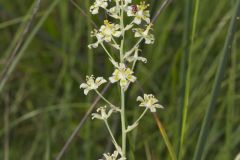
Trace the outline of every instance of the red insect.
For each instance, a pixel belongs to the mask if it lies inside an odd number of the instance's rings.
[[[131,6],[132,8],[132,12],[135,14],[138,10],[138,9],[137,5],[133,5]]]

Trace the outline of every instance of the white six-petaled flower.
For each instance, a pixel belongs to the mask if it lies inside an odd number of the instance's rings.
[[[86,83],[83,83],[80,85],[81,86],[79,87],[84,89],[84,94],[87,95],[90,90],[95,90],[101,85],[107,82],[103,77],[98,77],[95,79],[93,75],[89,76],[86,76]]]
[[[93,44],[91,44],[89,45],[90,49],[91,47],[95,48],[98,47],[99,43],[102,43],[104,41],[108,43],[112,41],[113,39],[113,37],[120,37],[120,36],[122,32],[120,30],[120,26],[119,24],[115,24],[111,23],[107,20],[104,20],[104,25],[101,26],[99,30],[100,31],[95,30],[92,32],[92,36],[95,36],[97,38],[97,42]]]
[[[113,7],[108,10],[108,14],[112,17],[118,19],[120,18],[120,7],[115,6]]]
[[[92,113],[92,119],[94,119],[107,120],[111,115],[114,110],[111,108],[107,113],[107,108],[105,105],[104,107],[100,107],[97,109],[97,113]]]
[[[143,38],[145,40],[145,44],[153,44],[155,40],[154,35],[148,32],[153,29],[151,28],[152,26],[152,24],[149,24],[145,30],[141,28],[135,28],[132,30],[136,33],[135,34],[134,36],[138,38]]]
[[[104,155],[103,153],[104,159],[98,159],[101,160],[126,160],[126,158],[120,157],[122,158],[118,158],[119,154],[119,152],[118,151],[114,151],[112,154],[108,153],[104,153]]]
[[[116,83],[114,82],[120,81],[120,86],[125,89],[126,89],[126,88],[130,82],[132,82],[136,81],[136,77],[134,76],[133,75],[133,71],[129,68],[126,67],[125,64],[121,63],[117,66],[119,67],[113,72],[112,77],[109,78],[109,79],[111,83]]]
[[[153,96],[155,95],[149,94],[144,94],[144,97],[139,96],[137,97],[137,101],[142,102],[138,105],[141,107],[145,107],[149,109],[150,109],[151,112],[156,112],[156,108],[164,108],[162,105],[158,104],[158,100]]]
[[[135,17],[134,18],[133,22],[138,25],[141,24],[142,20],[143,20],[147,23],[149,24],[150,22],[150,15],[149,10],[146,10],[148,6],[148,5],[145,4],[145,2],[141,2],[139,5],[135,5],[129,6],[127,8],[127,15],[131,17]]]
[[[106,9],[106,8],[108,5],[108,0],[96,0],[92,6],[90,6],[90,12],[93,14],[98,14],[99,13],[99,9],[100,7]]]

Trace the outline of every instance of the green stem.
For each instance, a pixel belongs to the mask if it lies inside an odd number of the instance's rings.
[[[104,120],[106,126],[113,141],[114,145],[116,149],[117,151],[118,149],[119,148],[116,140],[111,130],[107,121],[108,120]]]
[[[184,29],[183,40],[183,44],[184,52],[181,59],[181,69],[180,73],[181,85],[181,89],[180,104],[178,117],[179,125],[178,134],[177,132],[176,137],[178,145],[177,151],[178,155],[178,160],[180,160],[182,149],[183,142],[184,124],[183,120],[185,96],[186,92],[186,86],[187,64],[186,66],[187,62],[189,53],[190,35],[190,30],[191,22],[190,18],[191,10],[191,1],[189,0],[187,0],[185,6],[185,15]],[[180,136],[181,138],[178,137]]]
[[[97,90],[94,91],[99,95],[100,99],[101,98],[107,103],[111,106],[109,107],[113,107],[114,109],[118,109],[118,107],[113,104],[109,101]]]
[[[136,123],[138,123],[146,113],[148,109],[147,107],[142,114],[140,116],[135,122]]]
[[[197,20],[199,4],[199,0],[196,0],[194,11],[194,13],[192,27],[191,39],[189,48],[190,50],[187,59],[188,63],[187,63],[188,65],[186,73],[185,94],[184,92],[184,96],[183,111],[182,122],[182,126],[181,135],[179,152],[178,159],[181,160],[183,155],[183,146],[185,142],[185,137],[187,129],[187,121],[188,115],[189,101],[191,82],[192,61],[193,48],[193,46],[196,29]],[[190,11],[191,4],[189,0],[188,3],[188,10],[186,11]],[[190,17],[185,17],[188,18]],[[190,22],[189,23],[190,25]]]
[[[87,51],[88,59],[88,75],[92,75],[93,71],[93,63],[94,59],[93,55],[93,51],[92,49],[88,49]],[[84,150],[86,157],[86,159],[92,159],[92,149],[90,149],[94,146],[90,143],[86,145],[85,144]],[[86,139],[91,140],[92,134],[91,130],[92,126],[92,123],[88,122],[86,124]],[[88,19],[87,17],[88,35],[91,35],[92,27],[91,18],[91,14],[89,10],[87,13],[86,13],[89,18]],[[93,43],[93,39],[92,36],[88,36],[88,44],[92,44]],[[92,99],[92,96],[87,96],[87,102],[91,103]],[[86,8],[89,8],[90,6],[90,1],[86,1]]]
[[[123,52],[124,46],[124,42],[125,34],[124,27],[125,29],[124,24],[124,19],[123,21],[124,17],[124,11],[125,10],[121,9],[121,15],[120,22],[122,33],[121,47],[120,50],[120,60],[122,64],[124,60],[124,50]],[[121,1],[121,5],[122,7],[120,8],[123,8],[123,0]]]
[[[121,87],[121,117],[122,133],[122,147],[123,157],[127,156],[126,155],[126,134],[125,129],[126,131],[125,116],[125,94],[123,89]]]
[[[126,157],[126,129],[125,112],[125,93],[123,88],[121,86],[121,117],[122,133],[122,149],[123,157]],[[124,25],[124,17],[123,2],[124,4],[123,0],[121,0],[121,5],[122,7],[121,12],[120,23],[122,31],[122,37],[120,51],[120,62],[123,63],[124,61],[124,40],[125,36]]]
[[[114,59],[106,48],[103,43],[100,43],[103,48],[109,57],[111,59],[115,61]]]
[[[134,47],[131,48],[126,54],[125,56],[124,54],[124,58],[126,58],[132,54],[136,47],[140,44],[143,39],[144,38],[140,38],[136,44],[135,43]]]

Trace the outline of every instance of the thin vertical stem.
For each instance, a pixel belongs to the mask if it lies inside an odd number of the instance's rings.
[[[182,122],[181,139],[180,144],[179,157],[177,158],[181,159],[183,157],[181,157],[183,153],[182,154],[182,149],[185,139],[186,130],[188,113],[189,104],[189,100],[191,84],[191,78],[192,64],[192,60],[193,46],[196,29],[197,20],[199,5],[199,0],[196,0],[194,10],[193,21],[192,25],[192,29],[190,45],[190,51],[188,57],[188,64],[186,78],[185,91],[184,100],[183,113]],[[187,2],[189,3],[191,2]],[[192,4],[188,4],[190,5]]]
[[[87,52],[88,58],[88,75],[92,75],[93,73],[93,59],[94,59],[93,55],[93,51],[92,49],[88,49]],[[92,44],[93,42],[92,36],[90,36],[91,34],[92,29],[91,18],[91,14],[89,10],[87,13],[87,16],[90,18],[87,18],[87,24],[88,40],[88,44]],[[90,143],[86,145],[85,145],[84,149],[85,151],[86,159],[92,159],[92,144]],[[86,125],[86,138],[87,140],[91,140],[92,133],[91,130],[92,127],[91,122],[87,122]],[[87,98],[87,102],[91,103],[92,97],[93,96],[88,96]],[[86,1],[86,8],[90,8],[90,1]]]
[[[121,63],[125,60],[123,59],[124,57],[124,40],[125,36],[124,23],[124,15],[123,4],[123,0],[121,0],[121,11],[120,24],[122,32],[122,37],[120,51],[120,59]]]
[[[4,160],[9,160],[9,99],[7,95],[6,100],[5,108],[4,119],[4,133],[5,131],[4,136]]]
[[[121,86],[121,118],[122,134],[122,147],[123,157],[126,157],[126,131],[125,133],[126,128],[125,113],[125,92],[123,88]],[[120,49],[120,62],[123,63],[124,61],[124,40],[125,36],[123,35],[125,35],[124,26],[124,17],[123,2],[124,4],[123,0],[121,0],[121,15],[120,22],[122,33],[122,37]]]
[[[187,0],[186,2],[185,9],[185,16],[183,42],[184,52],[182,56],[181,63],[181,75],[180,73],[181,79],[181,89],[180,108],[178,117],[180,125],[178,132],[179,133],[181,138],[178,142],[178,150],[177,148],[178,154],[178,159],[181,159],[182,153],[182,146],[183,148],[185,130],[187,107],[186,107],[187,83],[187,75],[189,68],[189,64],[187,67],[187,62],[189,61],[190,43],[190,38],[191,18],[191,10],[192,4],[191,0]],[[176,136],[179,137],[178,135]]]
[[[236,76],[236,68],[237,62],[236,64],[237,59],[236,52],[236,41],[234,41],[234,50],[231,56],[231,67],[229,75],[228,86],[229,84],[228,93],[228,98],[226,108],[227,111],[226,116],[226,132],[225,130],[226,136],[225,146],[226,155],[225,153],[226,159],[232,159],[233,157],[231,156],[232,146],[232,135],[233,123],[234,111],[233,109],[235,105],[235,101],[234,99],[236,83],[235,84]]]
[[[125,133],[126,128],[125,115],[125,94],[123,89],[121,87],[121,117],[122,133],[122,149],[123,155],[125,158],[126,154],[126,131]]]

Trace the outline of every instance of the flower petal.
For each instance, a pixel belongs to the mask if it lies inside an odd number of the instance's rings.
[[[140,96],[138,96],[137,99],[137,101],[143,102],[144,101],[142,97]]]
[[[85,90],[84,88],[84,94],[87,95],[89,91],[90,90],[86,88]]]
[[[80,86],[80,88],[87,88],[89,86],[85,83],[82,83]]]

